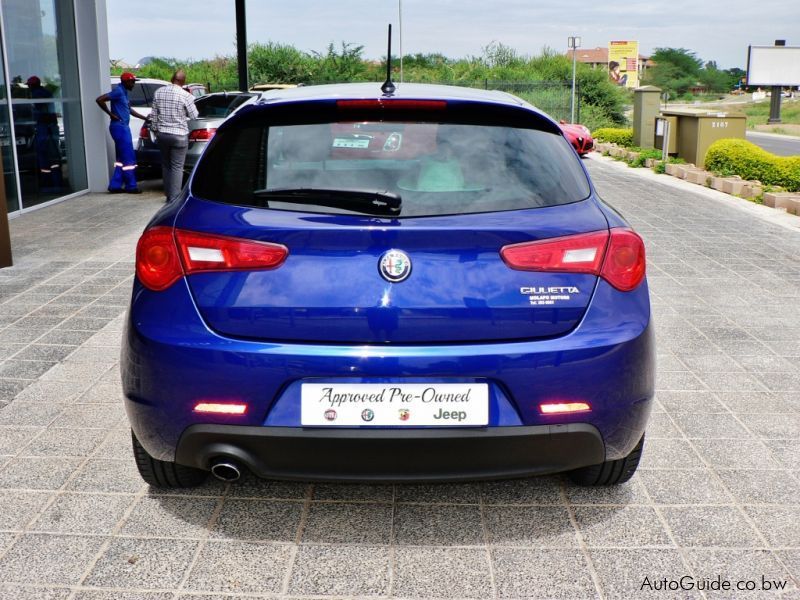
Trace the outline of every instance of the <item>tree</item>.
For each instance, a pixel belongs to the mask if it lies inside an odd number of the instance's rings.
[[[270,42],[266,44],[252,43],[248,49],[248,62],[251,82],[260,83],[295,83],[308,82],[312,75],[314,62],[309,55],[289,45],[278,44]]]
[[[651,58],[654,64],[645,73],[643,83],[657,86],[668,92],[673,96],[685,94],[691,88],[700,83],[700,76],[703,64],[693,51],[682,48],[656,48]]]
[[[731,89],[739,87],[739,84],[745,80],[746,75],[746,71],[740,68],[736,68],[727,69],[723,72],[728,76],[729,80],[729,89]]]
[[[731,87],[729,77],[725,72],[718,69],[715,61],[708,61],[701,72],[699,79],[709,92],[722,93],[729,91]]]
[[[668,63],[679,69],[683,73],[687,75],[697,76],[703,66],[703,61],[696,56],[695,52],[684,48],[656,48],[651,58],[654,63],[656,68],[660,65]]]
[[[362,57],[364,46],[341,42],[341,50],[337,52],[333,43],[329,43],[326,53],[314,52],[314,70],[312,75],[314,83],[353,81],[362,81],[367,80],[368,68]]]
[[[644,83],[657,86],[670,93],[673,97],[686,94],[691,88],[700,86],[713,93],[720,93],[728,91],[737,85],[739,79],[745,72],[737,68],[723,71],[718,68],[716,61],[711,60],[704,63],[693,51],[683,48],[656,48],[652,58],[654,65],[645,72]]]

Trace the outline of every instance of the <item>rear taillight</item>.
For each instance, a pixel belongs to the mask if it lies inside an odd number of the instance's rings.
[[[140,129],[139,133],[139,137],[143,139],[145,139],[149,138],[149,128],[145,125],[143,125]]]
[[[147,230],[138,241],[136,255],[136,272],[139,279],[144,286],[154,291],[160,291],[169,287],[183,275],[183,270],[175,242],[172,228],[159,226]]]
[[[288,249],[282,245],[206,234],[182,230],[175,230],[175,235],[179,246],[184,267],[187,274],[206,271],[255,270],[271,269],[281,265],[288,255]]]
[[[511,245],[502,248],[500,254],[505,263],[513,269],[545,272],[586,273],[601,276],[620,291],[629,291],[635,289],[645,277],[645,251],[642,239],[636,233],[627,229],[615,228],[608,231],[594,232]]]
[[[199,129],[191,131],[189,135],[189,141],[207,141],[213,138],[216,132],[216,128],[211,128],[209,129]]]
[[[646,270],[645,250],[643,241],[637,234],[630,230],[624,229],[612,229],[605,260],[600,275],[619,290],[630,291],[636,288],[644,278]]]
[[[288,249],[282,245],[194,232],[159,226],[146,231],[141,237],[137,246],[136,273],[143,285],[154,291],[164,290],[185,274],[213,271],[264,270],[276,268],[282,264],[288,255]]]

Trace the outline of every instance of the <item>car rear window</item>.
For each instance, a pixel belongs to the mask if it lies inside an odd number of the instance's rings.
[[[588,181],[572,149],[560,134],[549,131],[504,125],[418,121],[359,120],[316,123],[277,124],[250,122],[221,131],[197,167],[191,190],[196,197],[232,204],[317,213],[358,213],[357,209],[307,203],[284,202],[273,196],[265,199],[264,191],[308,189],[327,190],[377,191],[397,195],[403,199],[399,218],[526,209],[572,203],[586,198],[590,192]]]
[[[225,95],[207,95],[199,98],[194,102],[200,118],[224,118],[228,116],[237,108],[255,95],[253,94],[229,94]]]
[[[153,96],[156,90],[163,86],[165,84],[154,84],[150,83],[146,84],[139,82],[137,82],[129,93],[129,104],[134,107],[152,107]],[[112,84],[112,90],[120,84],[118,83]]]

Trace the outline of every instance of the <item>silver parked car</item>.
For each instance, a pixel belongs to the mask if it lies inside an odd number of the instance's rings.
[[[241,92],[236,91],[212,93],[204,95],[195,99],[195,105],[198,111],[198,118],[189,121],[189,144],[184,167],[185,173],[190,173],[208,143],[214,135],[218,126],[230,115],[240,107],[255,101],[261,94],[257,92]],[[154,136],[147,127],[142,127],[139,144],[137,150],[137,161],[139,165],[146,164],[160,165],[160,152]]]

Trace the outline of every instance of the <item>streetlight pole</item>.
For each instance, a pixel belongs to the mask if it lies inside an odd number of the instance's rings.
[[[572,50],[572,60],[573,58],[572,72],[571,107],[571,123],[575,123],[575,101],[576,79],[576,58],[577,48],[579,48],[581,44],[581,37],[571,36],[568,39],[568,45]]]
[[[247,55],[246,16],[245,0],[235,0],[236,24],[237,56],[238,87],[240,91],[245,92],[249,90]]]

